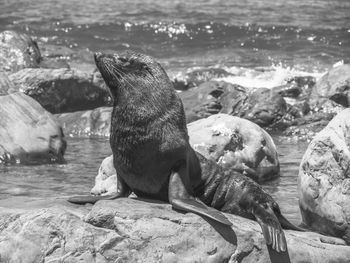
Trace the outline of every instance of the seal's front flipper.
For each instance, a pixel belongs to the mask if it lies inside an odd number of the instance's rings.
[[[287,245],[284,233],[278,220],[274,213],[270,207],[262,207],[260,204],[253,208],[253,214],[256,218],[257,221],[261,227],[263,234],[267,244],[272,246],[272,248],[278,252],[285,252],[287,249]]]
[[[81,205],[82,204],[90,203],[93,204],[100,200],[111,200],[122,197],[126,197],[130,195],[131,191],[130,189],[122,179],[118,175],[117,178],[117,193],[113,195],[101,196],[93,196],[89,195],[81,196],[75,196],[68,198],[68,202]]]
[[[213,208],[209,207],[202,202],[189,195],[184,185],[178,172],[172,172],[169,182],[169,186],[168,195],[169,201],[174,209],[176,209],[188,212],[192,212],[212,219],[216,221],[226,225],[231,226],[232,224],[222,213],[217,210]]]
[[[122,196],[118,195],[120,194],[114,194],[116,195],[100,196],[85,195],[83,196],[75,196],[68,198],[68,202],[76,204],[84,204],[89,203],[93,204],[100,200],[112,200]]]

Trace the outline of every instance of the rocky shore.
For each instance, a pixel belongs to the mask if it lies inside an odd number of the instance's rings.
[[[68,204],[65,200],[55,199],[26,203],[25,199],[19,199],[17,207],[8,207],[5,201],[0,201],[0,262],[234,262],[310,262],[348,262],[350,255],[350,241],[349,186],[350,134],[348,121],[350,117],[349,107],[350,103],[350,65],[344,64],[333,68],[318,80],[311,76],[300,76],[287,79],[284,85],[271,88],[244,87],[224,81],[226,77],[233,74],[223,71],[198,71],[188,73],[185,79],[174,79],[174,87],[178,89],[185,108],[192,147],[225,168],[237,170],[259,182],[272,180],[280,177],[280,166],[277,149],[269,133],[279,133],[290,139],[311,141],[300,165],[299,180],[300,206],[304,225],[314,231],[339,238],[332,238],[311,232],[286,231],[289,253],[276,254],[266,246],[260,229],[256,222],[233,215],[226,215],[233,224],[233,229],[224,229],[193,214],[183,214],[171,210],[170,205],[135,199],[125,199],[99,202],[95,205],[81,207]],[[0,129],[0,165],[63,163],[66,146],[65,136],[81,138],[109,138],[109,133],[112,102],[104,83],[92,64],[79,66],[66,59],[75,52],[69,49],[38,45],[31,37],[11,31],[0,32],[0,117],[2,125]],[[115,176],[111,156],[102,163],[92,194],[109,194],[116,191]]]

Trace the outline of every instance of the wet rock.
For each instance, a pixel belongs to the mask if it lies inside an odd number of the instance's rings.
[[[329,99],[345,107],[350,107],[350,64],[345,64],[337,67],[333,68],[321,78],[317,82],[315,87],[313,90],[311,99],[318,107],[322,107],[323,102],[325,99]]]
[[[98,173],[98,174],[95,179],[95,184],[91,191],[92,196],[93,195],[109,195],[117,193],[117,175],[113,162],[113,155],[110,155],[103,160],[99,168]]]
[[[231,113],[234,109],[238,108],[238,109],[242,108],[248,96],[248,91],[243,87],[236,85],[231,84],[221,81],[219,82],[215,81],[211,81],[202,84],[198,87],[193,88],[187,91],[180,93],[179,95],[182,100],[186,114],[187,122],[190,122],[213,115],[219,113]]]
[[[200,86],[181,93],[180,96],[183,102],[188,123],[218,113],[225,113],[247,119],[263,127],[269,126],[280,120],[283,117],[287,110],[287,106],[285,101],[282,96],[274,92],[269,89],[261,88],[249,91],[249,90],[241,86],[220,81],[212,81],[201,84]]]
[[[0,33],[0,71],[15,72],[24,68],[37,68],[42,58],[37,44],[35,41],[25,34],[21,34],[14,31],[4,31]]]
[[[268,251],[259,226],[256,222],[233,215],[225,215],[233,224],[232,228],[224,228],[191,213],[185,214],[172,210],[170,205],[153,201],[145,201],[128,198],[123,198],[111,201],[101,201],[94,205],[89,213],[91,206],[74,206],[60,200],[56,200],[50,204],[40,205],[26,203],[26,207],[18,208],[0,207],[0,253],[2,262],[24,262],[28,263],[45,262],[84,262],[89,263],[128,262],[208,262],[214,263],[231,262],[259,263],[268,262],[286,262],[287,254],[283,253],[278,254],[273,251]],[[325,237],[318,234],[297,232],[285,230],[289,253],[290,261],[294,263],[309,262],[346,262],[350,256],[350,247],[325,243],[321,242]]]
[[[295,98],[306,96],[309,97],[310,93],[312,92],[312,88],[315,86],[316,80],[314,77],[310,76],[297,76],[287,80],[287,84],[273,88],[273,91],[276,92],[282,96],[282,97]]]
[[[101,107],[93,110],[59,114],[55,115],[58,121],[62,126],[66,135],[72,137],[88,137],[86,138],[95,137],[109,137],[110,131],[110,126],[112,107]]]
[[[350,244],[350,183],[349,178],[350,156],[350,109],[346,109],[338,114],[322,131],[315,136],[304,155],[300,165],[299,176],[299,199],[300,207],[304,223],[315,230],[345,239]]]
[[[239,171],[259,182],[270,180],[279,176],[280,167],[276,147],[270,135],[257,125],[247,120],[225,114],[218,114],[188,124],[188,130],[190,138],[190,143],[194,149],[206,157],[215,161],[226,169],[234,169]]]
[[[287,110],[287,105],[285,101],[282,96],[276,93],[269,89],[265,88],[260,88],[253,91],[249,94],[248,98],[241,108],[237,108],[233,110],[230,114],[236,116],[247,119],[257,124],[262,127],[266,127],[272,125],[280,120],[286,114]]]
[[[9,76],[10,79],[20,91],[30,96],[36,100],[46,109],[52,113],[59,113],[93,109],[99,107],[109,104],[111,100],[108,91],[98,83],[101,83],[95,79],[94,73],[83,72],[75,69],[42,69],[44,68],[32,69],[27,68],[17,72]]]
[[[44,110],[36,101],[22,93],[15,93],[5,96],[0,96],[0,121],[1,125],[0,132],[0,163],[34,163],[63,162],[63,157],[66,147],[66,143],[60,126],[55,121],[52,115]]]

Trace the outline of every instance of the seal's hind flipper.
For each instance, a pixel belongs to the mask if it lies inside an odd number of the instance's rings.
[[[277,218],[274,213],[270,207],[265,208],[259,205],[253,209],[253,213],[257,221],[261,227],[263,234],[267,244],[272,246],[272,248],[278,252],[283,252],[287,250],[287,245],[285,236],[280,224]]]
[[[118,194],[114,195],[102,196],[93,196],[89,195],[79,196],[75,196],[68,198],[68,202],[76,204],[84,204],[89,203],[93,204],[100,200],[112,200],[117,198],[121,196]]]
[[[215,209],[207,206],[201,202],[195,199],[190,198],[192,199],[172,199],[171,203],[173,208],[176,209],[188,212],[192,212],[212,219],[226,225],[231,226],[232,224],[222,213]]]

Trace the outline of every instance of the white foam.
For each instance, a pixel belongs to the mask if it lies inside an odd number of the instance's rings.
[[[228,82],[233,84],[237,84],[245,87],[258,88],[271,88],[285,84],[287,80],[293,77],[300,76],[312,76],[316,78],[316,80],[320,78],[326,72],[308,72],[289,67],[284,67],[280,64],[269,67],[252,69],[233,67],[226,68],[224,69],[235,76],[232,76],[217,78],[215,80]]]

